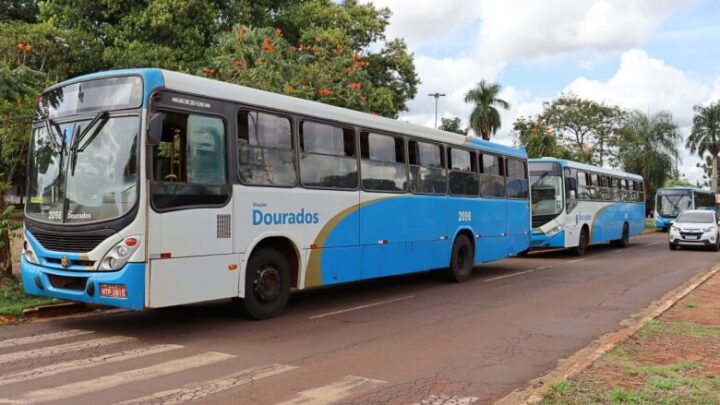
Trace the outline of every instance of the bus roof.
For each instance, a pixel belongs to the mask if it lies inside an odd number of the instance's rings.
[[[142,76],[146,83],[145,93],[146,97],[155,89],[163,87],[170,90],[241,103],[246,105],[297,113],[311,117],[345,123],[370,129],[411,136],[449,144],[468,146],[520,158],[527,158],[524,150],[483,140],[473,136],[464,136],[392,119],[312,101],[255,89],[230,83],[172,71],[151,68],[105,71],[81,76],[56,84],[47,90],[86,80],[108,77],[137,74]]]
[[[703,189],[695,187],[683,186],[674,186],[672,187],[665,187],[659,188],[655,191],[657,192],[664,191],[692,191],[704,193],[713,194],[712,190]]]
[[[607,175],[630,178],[634,180],[643,181],[643,178],[639,175],[622,171],[595,166],[579,162],[563,159],[548,157],[541,158],[528,159],[530,163],[537,162],[548,162],[559,163],[561,166],[574,168],[586,171],[594,172]]]

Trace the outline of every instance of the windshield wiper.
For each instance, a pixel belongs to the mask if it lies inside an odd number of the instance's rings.
[[[71,149],[71,175],[74,176],[77,158],[77,154],[83,152],[85,149],[95,138],[108,120],[109,116],[107,111],[104,110],[97,113],[87,126],[78,136],[74,137]],[[84,138],[89,136],[88,140],[80,147],[81,144]]]
[[[62,139],[62,135],[61,131],[59,127],[52,119],[48,117],[44,122],[44,125],[49,137],[51,143],[53,148],[57,151],[61,151],[62,146],[58,139]],[[53,128],[57,129],[57,133],[53,132]]]

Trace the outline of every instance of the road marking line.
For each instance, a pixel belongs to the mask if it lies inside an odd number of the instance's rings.
[[[0,404],[27,404],[62,400],[113,388],[119,386],[188,370],[224,361],[236,357],[230,354],[215,352],[207,352],[201,354],[169,361],[151,366],[99,377],[82,381],[29,392],[14,400],[6,400],[0,399]]]
[[[644,245],[646,246],[653,246],[663,243],[662,241],[658,242],[655,242]]]
[[[369,391],[386,383],[385,381],[355,376],[345,376],[342,380],[323,386],[304,391],[298,393],[296,397],[279,405],[324,405],[333,403],[350,396]]]
[[[566,262],[566,264],[571,264],[579,262],[585,260],[585,258],[579,258],[581,259],[576,259]]]
[[[476,402],[480,399],[477,397],[462,397],[455,395],[442,394],[438,395],[433,394],[428,397],[412,405],[462,405],[471,404]]]
[[[218,379],[190,384],[178,389],[173,389],[160,392],[127,401],[122,402],[116,405],[123,405],[160,404],[167,405],[177,404],[191,401],[197,401],[212,395],[256,381],[265,378],[281,374],[299,368],[295,366],[280,364],[271,364],[267,365],[245,369]]]
[[[97,366],[110,364],[141,357],[161,353],[181,348],[184,346],[169,344],[167,345],[158,345],[139,348],[75,360],[58,363],[29,370],[25,370],[11,374],[0,376],[0,386],[20,382],[24,382],[47,377],[59,374]]]
[[[483,280],[485,282],[489,282],[507,278],[519,275],[530,273],[531,272],[533,272],[537,269],[532,269],[524,271],[523,271],[510,274],[496,277],[490,278]]]
[[[619,250],[614,250],[613,253],[620,253],[625,251],[625,249],[617,249]]]
[[[23,360],[47,357],[72,352],[78,351],[136,340],[136,338],[120,336],[113,336],[115,337],[101,338],[46,347],[24,351],[16,352],[0,355],[0,364]]]
[[[0,341],[0,349],[4,348],[43,342],[65,338],[74,337],[94,333],[93,331],[75,330],[68,330],[66,331],[56,332],[31,336],[8,339]]]
[[[377,306],[387,304],[393,303],[413,298],[416,296],[410,294],[409,296],[405,296],[387,300],[370,303],[357,306],[349,308],[343,309],[321,314],[315,315],[308,317],[308,319],[313,320],[345,313]]]
[[[549,269],[553,267],[552,265],[544,265],[546,266],[541,266],[534,269],[532,270],[544,270]]]

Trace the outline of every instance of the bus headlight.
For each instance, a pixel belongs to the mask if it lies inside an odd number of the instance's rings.
[[[38,260],[32,247],[26,238],[23,243],[23,248],[22,253],[25,259],[28,263],[35,264],[39,264],[39,260]]]
[[[552,228],[546,232],[545,232],[547,236],[551,237],[555,235],[560,232],[563,228],[562,224],[557,226]]]
[[[140,244],[138,237],[128,237],[113,247],[105,256],[101,261],[99,266],[99,270],[109,271],[118,270],[124,266]]]

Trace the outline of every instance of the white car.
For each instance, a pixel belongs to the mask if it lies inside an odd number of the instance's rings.
[[[675,220],[669,231],[669,248],[673,250],[677,249],[681,246],[699,246],[709,248],[715,251],[720,250],[720,229],[718,225],[717,212],[710,210],[688,210],[681,213]]]

